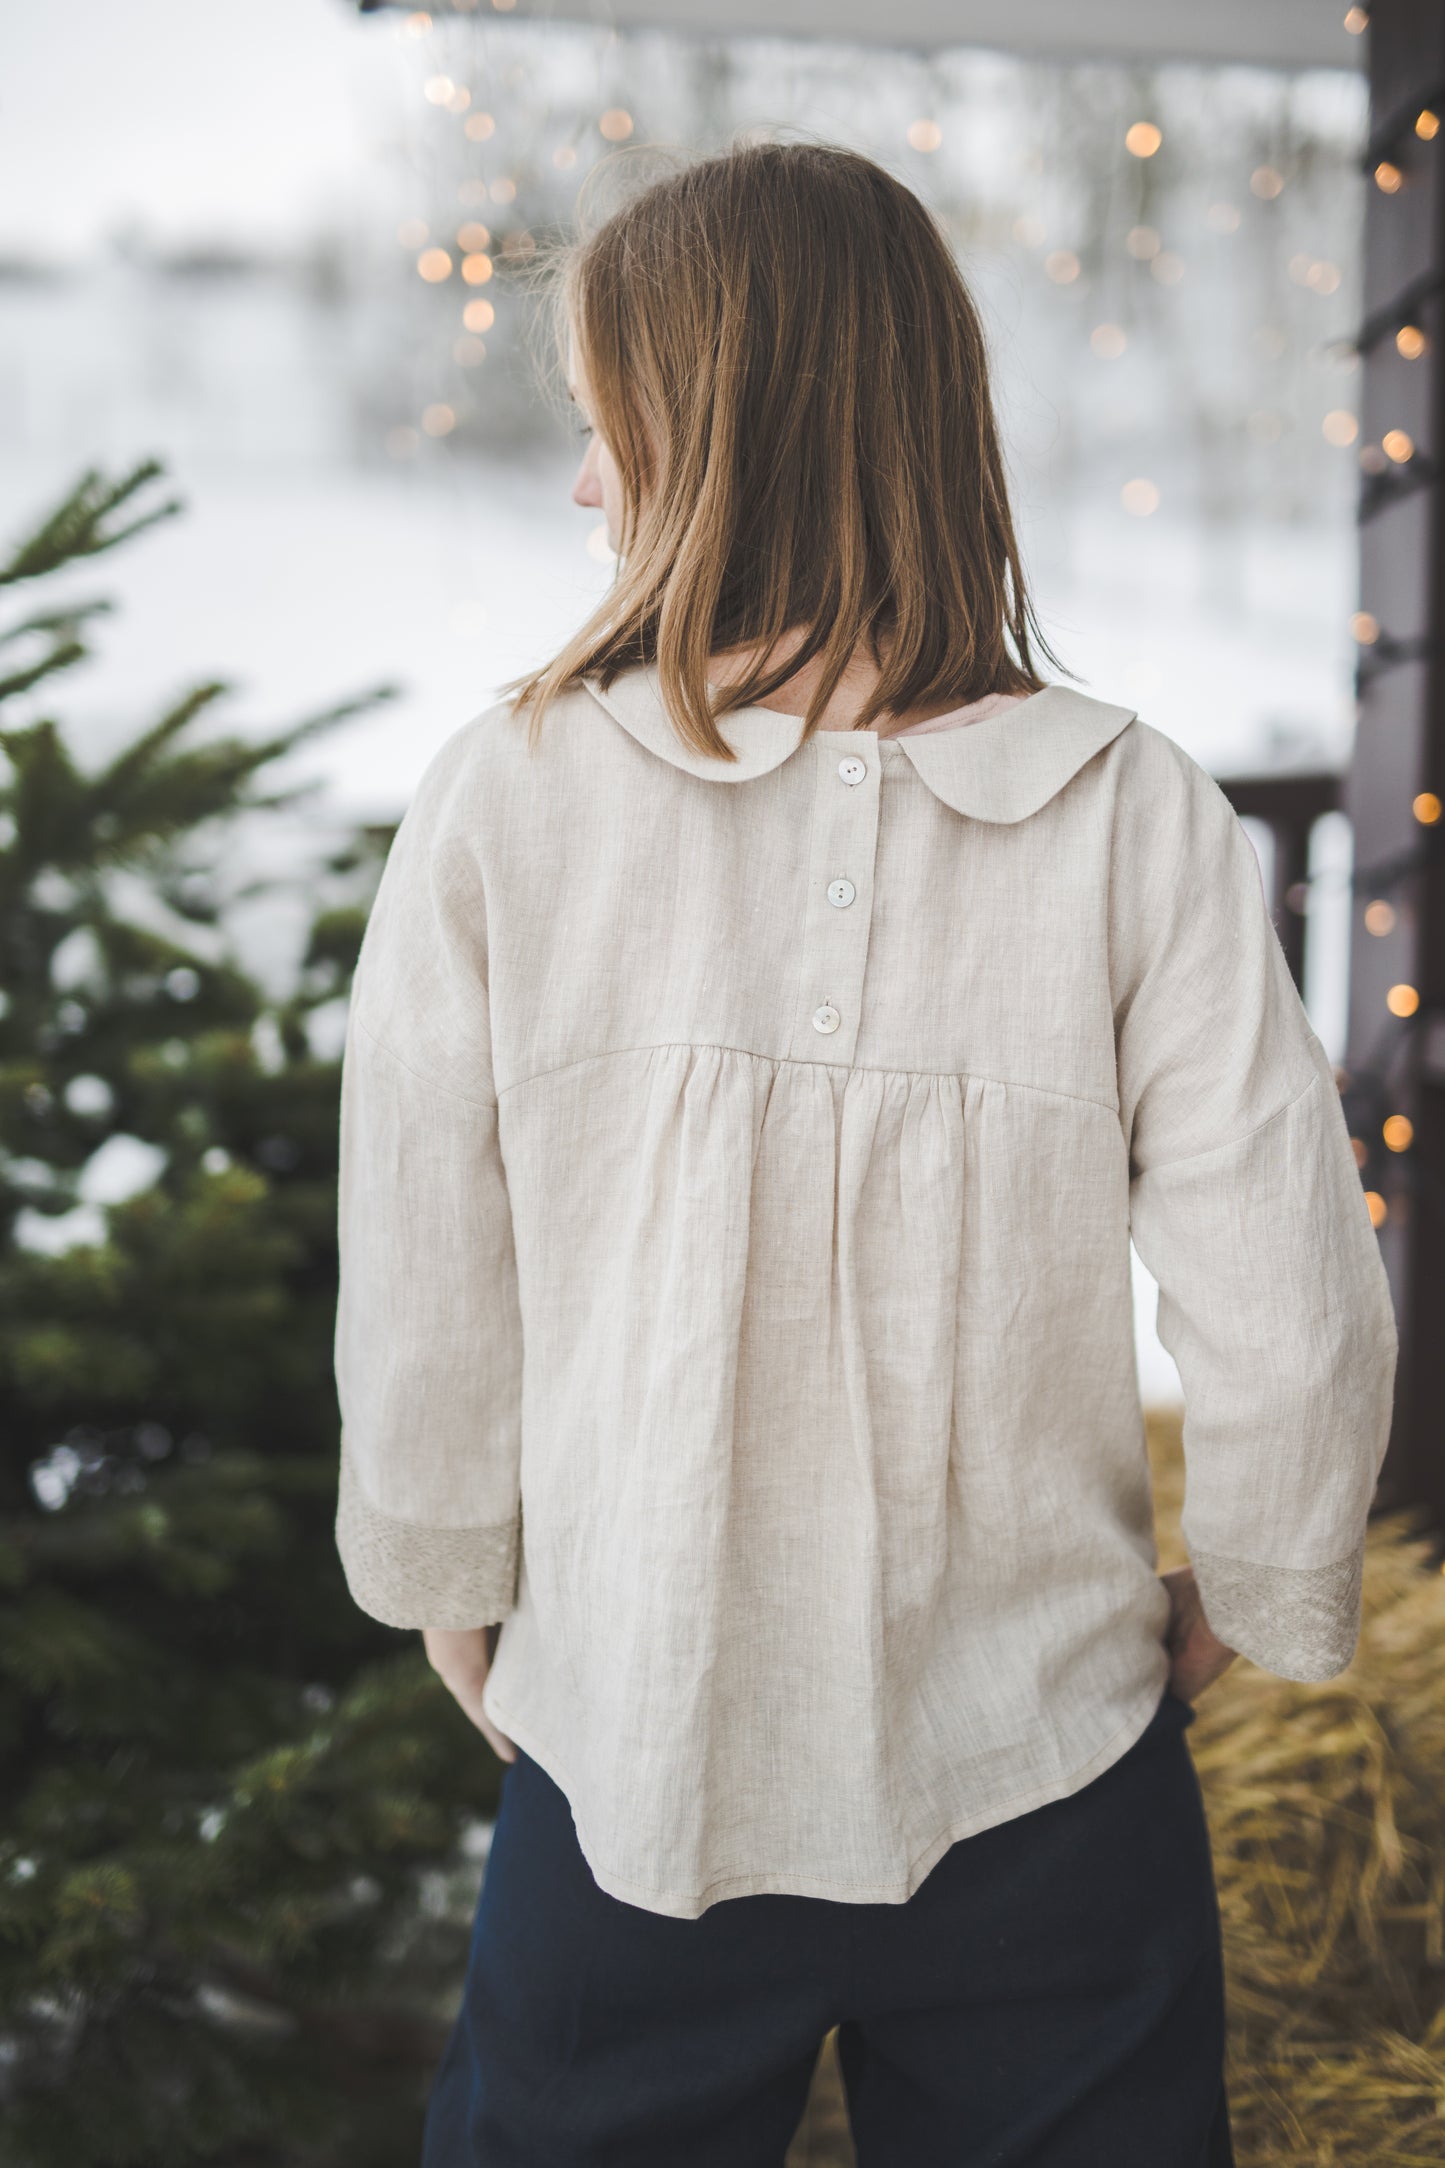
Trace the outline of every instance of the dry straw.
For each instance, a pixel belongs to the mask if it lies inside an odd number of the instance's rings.
[[[1445,2163],[1445,1588],[1421,1517],[1394,1513],[1371,1525],[1360,1646],[1347,1672],[1323,1685],[1294,1685],[1240,1660],[1200,1698],[1189,1738],[1206,1799],[1224,1927],[1230,2011],[1229,2086],[1238,2168],[1436,2168]],[[830,2040],[787,2168],[847,2168],[853,2161]],[[1162,1569],[1184,1561],[1178,1527],[1183,1475],[1177,1417],[1149,1418]]]

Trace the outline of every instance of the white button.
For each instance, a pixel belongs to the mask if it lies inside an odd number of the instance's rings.
[[[821,1033],[831,1033],[839,1027],[841,1020],[839,1012],[830,1004],[824,1003],[814,1010],[812,1021],[814,1028]]]
[[[857,785],[866,778],[868,771],[866,762],[857,756],[847,756],[838,763],[838,774],[845,783],[851,786]]]
[[[854,884],[846,878],[840,878],[830,883],[827,892],[829,903],[840,908],[848,906],[855,900],[856,892]]]

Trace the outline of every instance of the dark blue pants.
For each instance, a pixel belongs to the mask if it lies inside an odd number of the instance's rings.
[[[599,1891],[580,1851],[566,1796],[526,1754],[509,1766],[476,1917],[462,2007],[432,2086],[422,2168],[779,2168],[800,2120],[821,2039],[836,2024],[859,2168],[1234,2168],[1223,2080],[1224,2021],[1219,1918],[1203,1804],[1184,1732],[1193,1712],[1168,1691],[1148,1729],[1120,1760],[1079,1792],[955,1843],[901,1906],[763,1893],[717,1902],[694,1921],[651,1913]]]

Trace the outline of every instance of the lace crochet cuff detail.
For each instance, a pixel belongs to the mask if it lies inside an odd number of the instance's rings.
[[[351,1595],[361,1609],[386,1624],[404,1628],[466,1629],[499,1622],[514,1608],[520,1550],[520,1516],[504,1523],[456,1528],[433,1527],[394,1518],[379,1511],[364,1495],[347,1456],[342,1453],[336,1525],[337,1545]]]
[[[1266,1565],[1195,1551],[1191,1558],[1206,1618],[1218,1638],[1268,1671],[1299,1682],[1319,1682],[1336,1676],[1348,1666],[1355,1652],[1361,1623],[1364,1542],[1353,1553],[1328,1565],[1303,1569]]]

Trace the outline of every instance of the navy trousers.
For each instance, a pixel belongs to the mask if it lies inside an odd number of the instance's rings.
[[[694,1921],[651,1913],[600,1892],[580,1851],[566,1796],[525,1753],[508,1767],[474,1927],[463,2001],[430,2094],[422,2168],[779,2168],[799,2124],[822,2037],[835,2025],[859,2168],[1234,2168],[1223,2075],[1224,2013],[1219,1916],[1203,1803],[1184,1732],[1193,1710],[1167,1690],[1146,1732],[1115,1764],[1077,1793],[954,1843],[901,1906],[761,1893],[717,1902]]]

